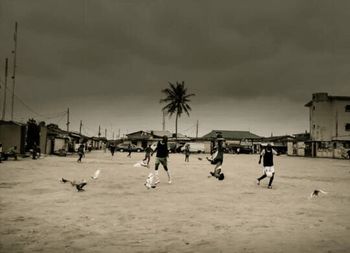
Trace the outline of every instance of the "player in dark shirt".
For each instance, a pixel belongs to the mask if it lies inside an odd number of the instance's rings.
[[[189,162],[190,150],[190,144],[186,144],[184,152],[185,152],[185,162]]]
[[[147,161],[147,165],[148,165],[150,161],[150,157],[153,150],[152,149],[150,144],[145,150],[145,157],[143,161]]]
[[[211,164],[215,165],[214,171],[209,173],[212,175],[210,176],[212,176],[220,180],[223,180],[224,178],[224,173],[221,172],[222,168],[223,161],[224,155],[224,149],[223,145],[224,139],[220,134],[217,139],[217,146],[215,147],[215,151],[210,159],[207,156],[207,160],[211,162]]]
[[[168,150],[168,145],[167,140],[168,142],[168,138],[167,136],[163,136],[162,140],[157,143],[157,147],[156,148],[153,152],[152,155],[156,152],[155,171],[154,176],[155,174],[155,184],[159,184],[159,180],[158,169],[161,163],[164,169],[167,173],[168,177],[168,183],[170,184],[172,183],[170,174],[169,170],[167,166],[167,159],[169,151]]]
[[[257,179],[257,185],[260,185],[260,181],[265,178],[267,177],[271,177],[270,178],[268,186],[269,189],[272,189],[272,183],[274,179],[275,172],[274,169],[273,156],[275,155],[279,155],[272,147],[269,143],[266,148],[266,149],[263,150],[260,155],[259,162],[257,163],[261,164],[262,157],[263,159],[263,168],[264,166],[263,173],[264,173],[261,177]]]

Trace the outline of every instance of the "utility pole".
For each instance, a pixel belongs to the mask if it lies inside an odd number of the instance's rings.
[[[16,66],[17,68],[16,64],[17,48],[17,29],[18,25],[16,21],[15,25],[14,42],[14,50],[12,51],[13,55],[13,67],[12,84],[12,95],[11,112],[11,119],[13,122],[14,114],[14,102],[15,88]]]
[[[5,61],[5,75],[4,92],[4,98],[3,105],[2,120],[5,120],[6,108],[6,98],[7,84],[8,68],[8,58],[6,58]]]
[[[120,129],[118,129],[118,138],[120,138]]]
[[[67,124],[66,122],[67,128],[67,132],[69,132],[70,118],[70,111],[68,107],[67,112]]]
[[[198,138],[199,122],[199,120],[197,120],[196,127],[196,138]]]
[[[163,109],[163,113],[162,126],[162,130],[165,131],[165,112]]]
[[[82,121],[83,120],[80,120],[79,134],[81,134],[82,128],[82,124],[83,126]]]
[[[102,136],[101,135],[101,128],[99,124],[98,137]]]
[[[105,137],[107,140],[107,129],[105,127]]]
[[[337,125],[335,125],[336,129],[336,137],[338,137],[338,111],[336,111],[336,120],[335,124]]]

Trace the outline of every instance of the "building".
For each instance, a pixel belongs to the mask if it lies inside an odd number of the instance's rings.
[[[268,144],[271,144],[278,153],[283,154],[287,154],[288,147],[288,143],[291,142],[293,142],[295,140],[295,136],[288,135],[285,135],[281,136],[277,136],[265,137],[261,139],[261,145],[264,146]]]
[[[210,141],[210,151],[212,150],[215,140],[218,134],[221,134],[222,136],[225,140],[225,144],[228,149],[235,149],[233,150],[242,149],[251,149],[252,154],[260,150],[260,141],[261,137],[248,131],[242,131],[220,130],[212,130],[211,132],[205,135],[200,138],[204,141]]]
[[[347,158],[346,152],[350,149],[350,96],[329,96],[328,93],[316,93],[312,95],[312,100],[305,105],[305,106],[309,108],[310,135],[309,147],[311,148],[310,156],[314,157]]]
[[[26,125],[18,122],[10,121],[2,121],[1,119],[0,124],[0,141],[3,145],[3,150],[4,152],[11,148],[12,147],[16,146],[19,153],[24,154],[25,152],[26,130],[27,132]]]
[[[127,139],[123,141],[125,142],[123,143],[131,143],[139,147],[145,148],[150,145],[162,139],[164,135],[168,137],[168,142],[171,143],[183,143],[191,140],[190,138],[178,133],[177,137],[176,139],[175,134],[173,134],[169,131],[163,131],[153,130],[145,131],[141,130],[136,132],[135,132],[128,134],[127,135]]]
[[[47,137],[46,154],[58,154],[64,152],[64,153],[68,152],[70,138],[69,137],[69,133],[59,128],[58,125],[53,124],[49,124],[48,126],[47,124]]]
[[[309,145],[310,141],[310,134],[306,132],[304,133],[296,134],[292,135],[294,136],[294,139],[288,141],[287,146],[287,154],[290,156],[311,156],[310,148],[307,148],[311,145]]]

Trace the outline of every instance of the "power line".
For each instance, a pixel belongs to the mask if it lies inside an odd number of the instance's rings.
[[[26,109],[42,119],[46,119],[47,120],[57,118],[61,116],[63,114],[64,117],[66,113],[66,111],[58,112],[50,114],[44,115],[37,112],[33,109],[21,99],[18,95],[14,94],[14,96]],[[8,87],[6,87],[6,90],[10,91]],[[0,80],[0,82],[4,84],[2,80]],[[4,92],[6,92],[5,89]]]

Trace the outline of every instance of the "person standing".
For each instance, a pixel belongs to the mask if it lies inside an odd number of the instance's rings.
[[[151,154],[153,150],[152,149],[150,144],[147,148],[146,146],[145,153],[145,158],[143,160],[144,162],[147,161],[147,165],[149,165]]]
[[[275,155],[279,155],[272,147],[269,143],[266,148],[261,152],[258,164],[261,164],[262,157],[263,159],[263,167],[264,167],[263,171],[263,175],[259,178],[257,178],[257,185],[260,185],[260,181],[265,178],[267,177],[271,177],[270,178],[268,186],[268,189],[272,189],[272,183],[274,179],[275,172],[274,167],[273,156]]]
[[[128,145],[128,153],[127,157],[131,158],[132,147],[130,143]]]
[[[113,142],[110,146],[110,151],[112,156],[114,156],[115,150],[116,148],[114,143]]]
[[[190,150],[190,144],[186,144],[185,149],[185,162],[189,162]]]
[[[167,144],[168,138],[167,136],[163,136],[162,140],[157,143],[157,147],[156,148],[153,152],[152,155],[156,152],[155,168],[155,174],[154,172],[155,177],[155,181],[154,184],[158,184],[160,182],[159,180],[158,169],[160,164],[162,164],[163,167],[167,174],[168,178],[168,183],[171,184],[172,182],[169,169],[168,168],[167,163],[167,159],[169,155],[168,146],[168,142]]]
[[[84,155],[84,146],[85,145],[81,144],[78,149],[79,160],[78,158],[77,162],[80,162],[81,164],[82,158]]]
[[[37,159],[37,144],[34,142],[32,149],[32,159],[35,159],[33,160]]]

